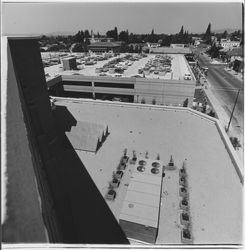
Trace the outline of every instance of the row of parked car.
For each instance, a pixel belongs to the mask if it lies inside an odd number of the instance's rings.
[[[101,68],[96,68],[95,71],[97,74],[98,72],[100,76],[106,76],[109,74],[116,74],[113,76],[120,77],[121,77],[125,70],[135,62],[133,61],[137,61],[146,56],[148,55],[138,54],[137,55],[131,54],[126,54],[125,56],[116,58],[107,63]]]
[[[155,58],[149,60],[144,67],[139,69],[138,72],[139,74],[143,74],[148,75],[152,73],[161,75],[165,75],[167,72],[171,72],[172,71],[171,68],[172,62],[171,64],[172,57],[171,57],[167,55],[156,55]]]

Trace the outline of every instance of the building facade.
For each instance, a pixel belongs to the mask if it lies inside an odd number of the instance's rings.
[[[47,82],[50,94],[56,96],[84,97],[96,99],[100,99],[113,100],[113,98],[119,98],[128,102],[167,105],[182,106],[187,97],[191,104],[193,100],[196,82],[195,80],[173,80],[151,79],[142,78],[122,77],[119,78],[111,77],[87,76],[75,75],[62,75]]]

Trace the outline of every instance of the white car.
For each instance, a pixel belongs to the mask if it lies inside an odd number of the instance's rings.
[[[190,73],[186,73],[184,76],[184,79],[187,80],[191,80],[192,78]]]

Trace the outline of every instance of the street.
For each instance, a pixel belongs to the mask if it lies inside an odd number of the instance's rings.
[[[230,117],[232,110],[234,106],[237,94],[239,89],[241,89],[238,98],[235,108],[231,125],[235,128],[238,128],[242,134],[244,130],[243,118],[244,116],[244,93],[243,82],[239,80],[225,70],[223,69],[227,66],[224,64],[210,64],[210,58],[205,54],[199,54],[199,65],[208,67],[208,74],[207,78],[210,84],[210,88],[216,97],[219,101],[221,105],[229,116]],[[228,125],[229,120],[226,124]]]

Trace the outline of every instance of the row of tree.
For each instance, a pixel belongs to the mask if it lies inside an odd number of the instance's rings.
[[[189,44],[193,43],[192,37],[200,36],[199,34],[188,33],[182,25],[179,33],[169,35],[165,34],[155,34],[154,30],[153,28],[150,34],[139,34],[129,33],[128,30],[123,30],[119,32],[116,26],[114,29],[106,31],[106,36],[111,38],[115,41],[119,41],[123,42],[122,48],[123,52],[132,51],[141,51],[142,48],[139,44],[143,44],[148,42],[153,43],[158,43],[162,46],[168,46],[172,43],[178,43]],[[90,43],[90,39],[92,35],[87,29],[85,31],[81,30],[77,32],[74,36],[43,36],[40,41],[42,46],[44,47],[48,45],[50,46],[50,50],[66,50],[70,49],[72,44],[77,43],[76,47],[80,50],[87,51],[87,47]],[[211,31],[211,24],[209,23],[205,33],[201,35],[201,36],[205,43],[212,45],[212,35],[214,35]],[[230,39],[236,39],[243,36],[239,30],[234,32],[230,34]],[[215,34],[218,40],[222,38],[227,38],[228,32],[226,31],[222,33]],[[139,47],[131,46],[131,44],[138,44]],[[102,37],[98,32],[95,37]]]

